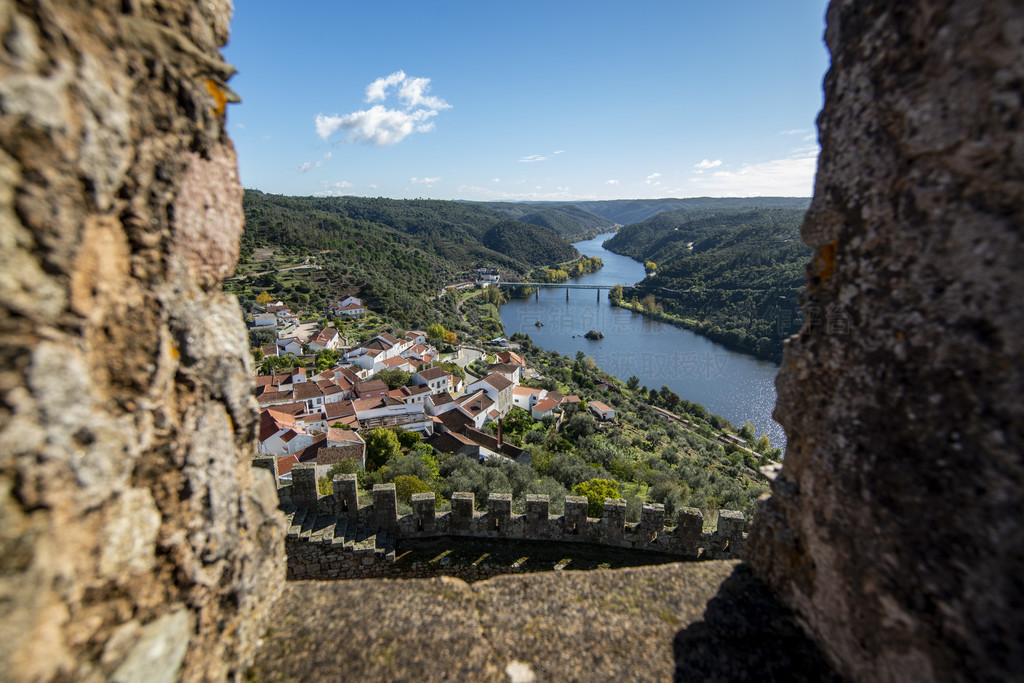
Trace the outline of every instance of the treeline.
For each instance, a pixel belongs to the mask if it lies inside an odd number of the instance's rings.
[[[527,280],[533,282],[559,283],[564,282],[571,278],[577,278],[599,271],[603,266],[603,260],[599,257],[588,257],[584,256],[570,263],[560,264],[556,267],[542,268],[535,269],[527,276]]]
[[[688,328],[735,349],[778,362],[781,358],[783,340],[798,330],[803,321],[797,302],[804,289],[804,270],[813,252],[800,240],[799,232],[807,200],[790,200],[798,208],[759,208],[747,210],[694,211],[686,209],[663,213],[641,223],[624,228],[604,245],[610,250],[652,264],[648,276],[634,288],[616,294],[623,305],[656,318]]]

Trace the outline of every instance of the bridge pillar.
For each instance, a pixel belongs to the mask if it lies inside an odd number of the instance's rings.
[[[566,300],[569,301],[569,289],[567,286],[566,291]]]

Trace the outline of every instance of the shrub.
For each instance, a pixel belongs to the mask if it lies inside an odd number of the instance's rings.
[[[432,491],[430,486],[414,475],[402,475],[397,477],[393,480],[396,490],[396,495],[399,501],[403,503],[409,503],[413,494],[420,493],[428,493]]]
[[[585,496],[588,500],[588,517],[602,518],[605,498],[619,498],[620,494],[618,482],[608,479],[592,479],[575,485],[572,490],[574,495]]]

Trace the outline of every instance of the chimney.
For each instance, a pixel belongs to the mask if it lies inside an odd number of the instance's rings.
[[[498,446],[501,447],[503,444],[503,419],[499,418],[498,422],[497,439]]]

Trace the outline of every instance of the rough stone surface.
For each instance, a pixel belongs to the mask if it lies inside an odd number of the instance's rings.
[[[1024,13],[1019,2],[962,0],[943,2],[834,1],[829,8],[826,38],[834,59],[825,83],[826,105],[819,119],[822,150],[814,197],[802,234],[817,255],[808,270],[807,324],[786,349],[779,378],[776,417],[788,431],[788,452],[770,501],[759,511],[747,543],[747,560],[795,611],[843,674],[859,680],[1007,680],[1024,671],[1024,586],[1019,578],[1024,554],[1024,400],[1024,320],[1019,303],[1024,286]]]
[[[229,0],[24,1],[0,3],[0,341],[4,354],[0,376],[0,678],[19,680],[131,680],[157,649],[163,676],[218,680],[244,666],[261,631],[260,620],[283,574],[282,531],[270,476],[257,480],[250,467],[256,421],[245,335],[237,303],[219,292],[219,280],[233,270],[243,218],[233,148],[224,131],[225,81],[233,71],[220,57],[232,9]]]
[[[628,569],[552,572],[495,578],[471,584],[450,577],[420,580],[362,580],[342,583],[292,582],[286,587],[264,645],[248,675],[253,680],[581,681],[740,680],[834,680],[827,666],[788,613],[745,569],[732,560],[695,564],[671,564]],[[716,610],[705,620],[705,608],[710,599]]]

